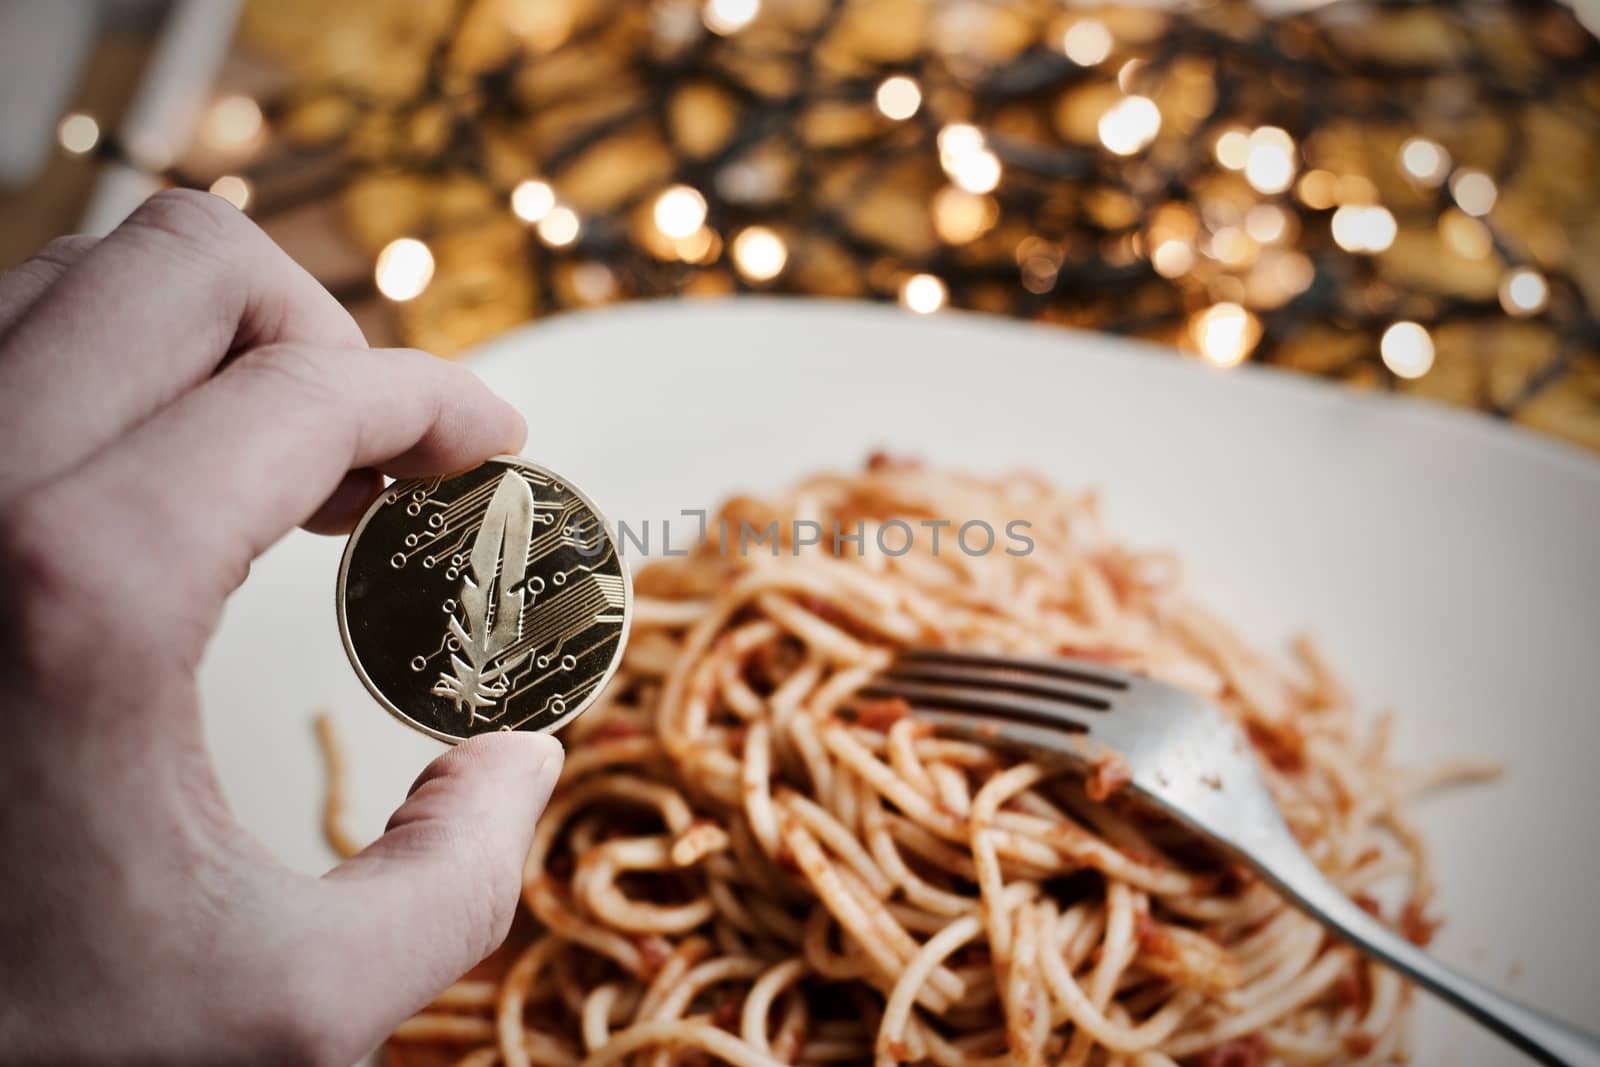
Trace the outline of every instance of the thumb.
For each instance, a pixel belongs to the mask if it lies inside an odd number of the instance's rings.
[[[531,733],[499,732],[469,739],[433,761],[422,773],[380,839],[327,875],[317,894],[319,941],[313,1000],[327,1007],[319,1016],[337,1042],[350,1041],[350,1062],[378,1044],[394,1027],[495,949],[505,939],[520,896],[522,870],[538,816],[542,813],[563,765],[563,747],[551,736]]]

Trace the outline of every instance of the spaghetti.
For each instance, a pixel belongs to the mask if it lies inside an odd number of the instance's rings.
[[[1301,640],[1292,666],[1266,659],[1186,595],[1172,555],[1129,551],[1104,532],[1093,494],[1064,494],[1028,473],[983,480],[876,458],[860,476],[815,476],[778,500],[733,500],[722,518],[780,527],[777,549],[728,557],[713,544],[640,573],[634,636],[619,674],[600,702],[566,732],[567,767],[528,856],[523,899],[534,921],[501,974],[468,976],[399,1030],[389,1045],[394,1062],[415,1063],[418,1049],[466,1067],[723,1061],[744,1067],[783,1063],[1161,1065],[1384,1063],[1404,1059],[1410,991],[1391,972],[1364,961],[1190,834],[1077,775],[1012,752],[934,734],[899,705],[854,696],[899,646],[926,645],[1100,658],[1184,686],[1216,702],[1247,731],[1284,816],[1316,862],[1351,897],[1421,939],[1433,886],[1426,851],[1403,806],[1417,783],[1390,765],[1385,723],[1368,730],[1315,648]],[[921,544],[890,556],[871,534],[886,520],[1029,521],[1033,552],[978,554]],[[868,530],[860,545],[794,544],[794,519]]]

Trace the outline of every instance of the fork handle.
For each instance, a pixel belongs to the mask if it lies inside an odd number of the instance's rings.
[[[1291,854],[1274,854],[1270,867],[1245,853],[1259,872],[1307,913],[1365,954],[1388,965],[1467,1014],[1539,1062],[1554,1067],[1600,1067],[1600,1038],[1529,1008],[1448,967],[1383,925],[1337,890],[1302,852],[1295,848]]]

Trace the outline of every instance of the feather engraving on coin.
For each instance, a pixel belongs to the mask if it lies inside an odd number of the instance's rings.
[[[347,544],[339,574],[338,618],[345,647],[358,674],[377,700],[403,721],[441,740],[456,741],[492,730],[554,731],[594,701],[621,661],[631,607],[631,582],[605,518],[584,494],[555,473],[515,456],[501,456],[461,475],[395,482],[368,509]]]

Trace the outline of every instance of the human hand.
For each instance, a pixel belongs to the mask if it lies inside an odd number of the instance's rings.
[[[466,370],[412,350],[370,351],[350,315],[246,218],[209,193],[158,194],[107,239],[64,238],[0,280],[0,716],[0,1063],[348,1064],[504,939],[517,902],[522,859],[563,760],[558,743],[543,735],[502,733],[468,740],[431,763],[379,841],[320,880],[286,870],[232,819],[202,739],[195,670],[225,601],[260,552],[297,524],[328,532],[349,530],[383,478],[449,472],[521,446],[522,420]]]

